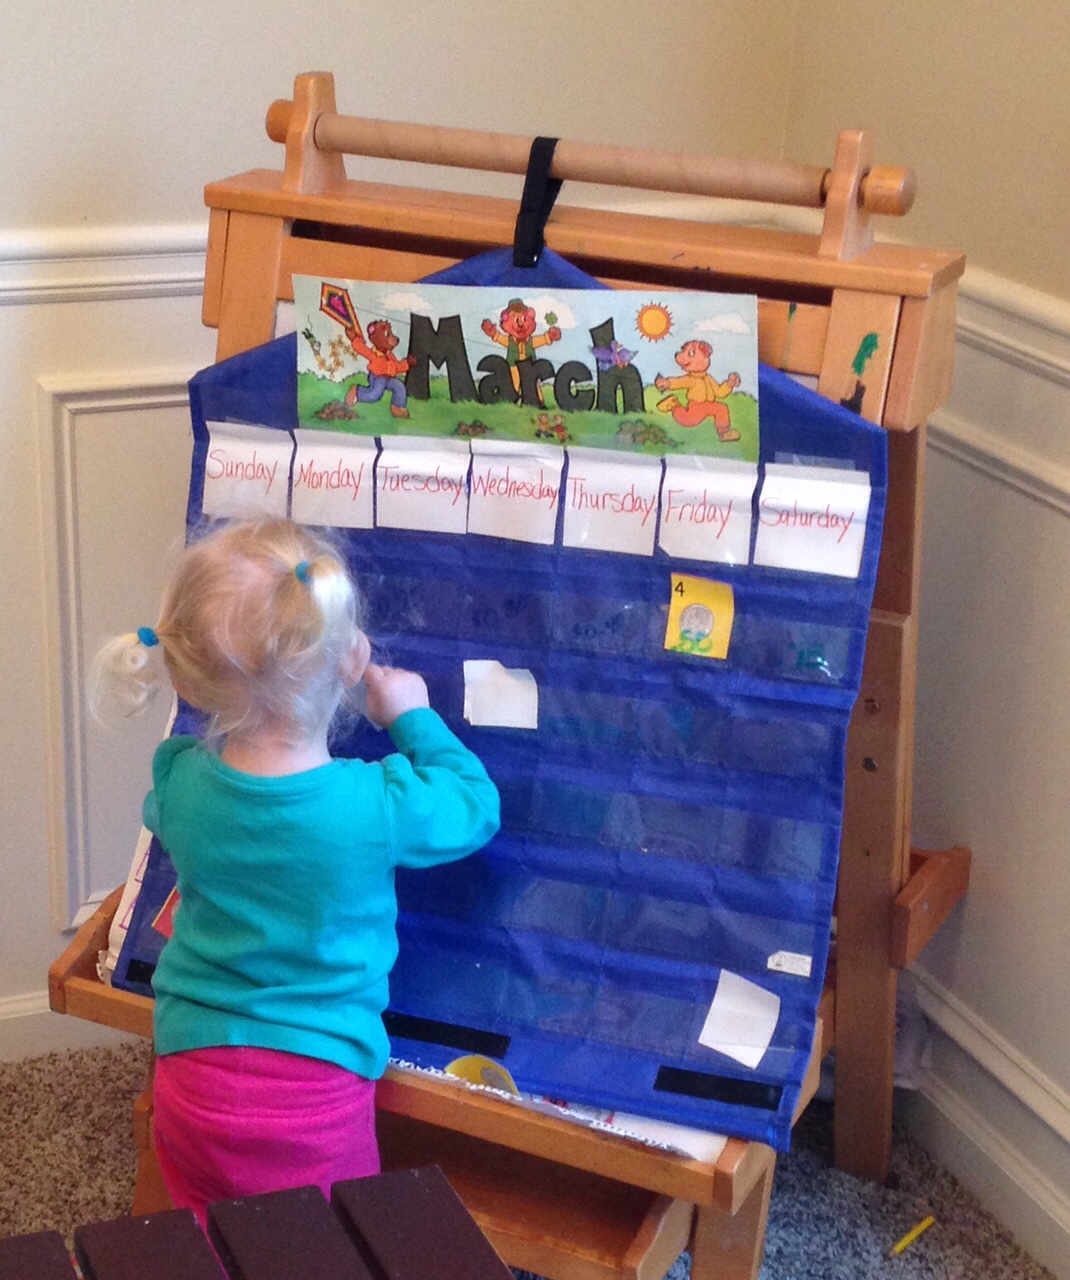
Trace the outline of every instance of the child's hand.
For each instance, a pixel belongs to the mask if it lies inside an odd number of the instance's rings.
[[[366,713],[371,722],[381,728],[389,728],[398,717],[410,710],[429,707],[428,691],[424,679],[418,674],[398,669],[369,664],[364,674],[364,680],[367,692]]]

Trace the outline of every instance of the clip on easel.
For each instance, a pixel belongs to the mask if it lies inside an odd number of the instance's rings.
[[[849,733],[845,817],[837,906],[837,959],[826,991],[805,1100],[813,1096],[821,1055],[836,1047],[835,1147],[840,1168],[883,1180],[890,1152],[896,972],[915,958],[966,890],[970,856],[964,848],[933,854],[910,849],[911,769],[925,423],[950,390],[959,253],[874,244],[872,218],[907,213],[915,192],[910,170],[873,166],[873,141],[866,131],[840,134],[831,168],[615,148],[562,140],[532,163],[530,138],[352,118],[336,114],[332,76],[321,73],[297,77],[293,100],[274,103],[267,115],[267,134],[286,146],[283,171],[256,170],[205,189],[211,218],[202,318],[218,330],[218,360],[272,339],[277,301],[292,299],[293,274],[376,280],[415,280],[488,248],[520,241],[521,253],[540,252],[542,233],[554,249],[609,285],[756,292],[761,360],[789,372],[816,377],[819,392],[889,429],[889,495],[883,549],[860,697]],[[771,1148],[731,1139],[715,1166],[668,1155],[429,1079],[387,1071],[378,1093],[384,1152],[391,1163],[439,1162],[507,1261],[561,1280],[660,1277],[690,1242],[693,1280],[741,1280],[758,1275],[773,1164]],[[825,210],[820,236],[558,206],[550,219],[553,185],[568,179],[669,192],[801,205]],[[50,970],[52,1008],[151,1035],[151,1002],[101,985],[94,968],[118,900],[117,891]],[[531,216],[518,218],[512,201],[347,180],[342,153],[537,176],[531,178]],[[151,1097],[146,1094],[135,1109],[140,1150],[137,1211],[160,1205],[150,1139]]]

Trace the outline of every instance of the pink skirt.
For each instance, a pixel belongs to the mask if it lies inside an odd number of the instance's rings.
[[[172,1054],[156,1059],[154,1087],[154,1142],[162,1176],[175,1207],[190,1207],[204,1227],[208,1203],[301,1186],[319,1185],[327,1196],[333,1182],[376,1174],[381,1170],[375,1132],[374,1083],[333,1064],[277,1051],[254,1048],[223,1047]]]

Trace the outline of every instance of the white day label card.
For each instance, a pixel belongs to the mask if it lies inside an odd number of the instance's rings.
[[[287,512],[290,466],[293,450],[293,439],[289,433],[258,426],[235,423],[208,422],[209,441],[205,462],[202,510],[208,515],[223,517],[285,516]]]
[[[564,456],[561,447],[472,439],[472,464],[468,532],[545,545],[553,545],[558,512]]]
[[[871,492],[868,473],[836,468],[778,464],[768,464],[759,502],[758,528],[754,564],[855,578],[859,575]]]
[[[750,463],[694,456],[666,458],[661,500],[660,548],[669,555],[717,563],[746,564],[749,558],[752,521],[752,502],[757,480],[757,466]]]
[[[377,525],[381,527],[459,534],[467,532],[468,474],[471,458],[468,442],[412,437],[384,437],[376,468]]]
[[[639,455],[614,454],[598,449],[574,447],[568,450],[569,465],[566,482],[563,545],[591,550],[602,550],[644,555],[653,555],[662,467],[661,458]]]
[[[292,516],[297,523],[344,528],[373,528],[375,440],[332,431],[318,431],[302,428],[297,434],[292,500]]]

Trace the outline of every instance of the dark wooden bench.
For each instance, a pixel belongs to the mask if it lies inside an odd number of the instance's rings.
[[[190,1210],[177,1210],[86,1225],[75,1231],[75,1252],[84,1280],[268,1280],[488,1280],[512,1280],[511,1275],[436,1165],[335,1184],[329,1204],[318,1188],[308,1187],[218,1203],[208,1207],[208,1240]],[[75,1280],[76,1274],[61,1236],[53,1231],[0,1240],[0,1280]]]

